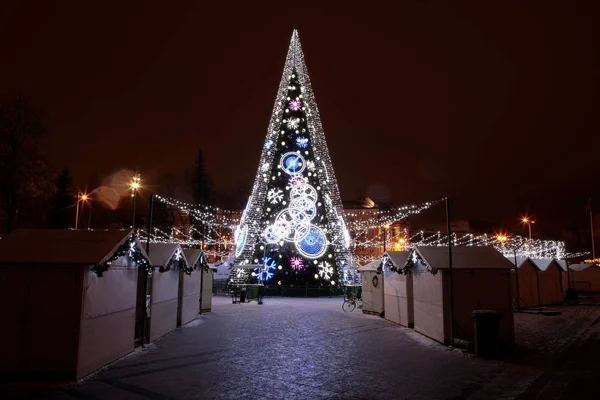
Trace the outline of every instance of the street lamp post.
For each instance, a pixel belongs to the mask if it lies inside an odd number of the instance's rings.
[[[523,223],[528,225],[529,236],[529,240],[530,242],[532,241],[532,237],[531,224],[533,224],[536,222],[527,217],[523,217],[522,220]]]
[[[387,229],[388,229],[390,225],[389,224],[385,224],[384,226],[383,237],[383,254],[385,254],[386,250],[386,241]]]
[[[87,194],[85,194],[79,193],[76,205],[76,213],[75,230],[78,230],[78,226],[79,212],[80,202],[86,202],[88,199],[89,198]]]
[[[137,190],[141,187],[141,179],[139,174],[135,175],[137,176],[134,176],[130,186],[132,192],[131,194],[133,202],[133,207],[132,224],[132,228],[135,229],[136,206],[136,194]]]
[[[520,246],[513,245],[512,247],[514,259],[515,271],[516,294],[516,301],[517,299],[516,307],[516,311],[520,310],[520,300],[519,285],[518,270],[519,268],[517,258],[517,250]],[[508,239],[509,238],[505,235],[498,235],[496,238],[501,244],[504,249],[504,244]]]

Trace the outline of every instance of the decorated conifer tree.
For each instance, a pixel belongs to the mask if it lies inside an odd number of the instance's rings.
[[[259,264],[252,274],[253,279],[267,283],[277,283],[287,285],[321,284],[326,285],[339,285],[342,268],[346,262],[346,250],[350,244],[350,237],[346,228],[339,192],[314,96],[311,87],[297,31],[294,30],[261,157],[253,189],[240,223],[235,232],[235,246],[236,262],[240,264]]]

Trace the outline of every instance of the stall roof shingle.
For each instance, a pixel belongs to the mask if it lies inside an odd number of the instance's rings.
[[[61,230],[39,229],[20,229],[0,239],[0,264],[77,264],[88,265],[100,263],[113,254],[131,235],[132,230]]]
[[[175,253],[180,246],[178,243],[151,243],[149,248],[150,252],[149,256],[150,262],[153,267],[162,267],[166,266],[175,254]]]
[[[492,247],[488,246],[460,246],[452,248],[452,267],[458,269],[513,269],[513,264],[509,261],[499,252]],[[432,268],[441,269],[449,268],[448,251],[448,247],[428,246],[417,246],[415,249]]]
[[[377,269],[381,263],[381,259],[377,259],[373,261],[358,268],[359,273],[360,272],[367,271],[373,271],[377,270]]]
[[[561,269],[563,269],[562,265],[552,258],[545,258],[541,259],[531,259],[532,262],[542,271],[546,271],[551,264],[556,263],[557,266]]]
[[[410,254],[410,251],[387,251],[386,253],[389,257],[395,267],[400,269],[404,267],[408,258]]]
[[[588,268],[593,267],[597,267],[593,264],[583,263],[578,263],[580,264],[575,264],[569,265],[569,269],[573,271],[582,271]]]

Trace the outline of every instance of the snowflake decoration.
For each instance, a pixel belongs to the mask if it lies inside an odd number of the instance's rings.
[[[262,171],[264,172],[268,171],[270,166],[269,163],[264,163],[262,167]]]
[[[333,274],[333,268],[330,263],[326,261],[322,261],[318,266],[319,271],[318,272],[319,276],[320,276],[326,280],[330,280]]]
[[[290,265],[293,270],[300,271],[304,269],[304,262],[302,258],[300,257],[291,257],[290,261]]]
[[[289,103],[289,108],[294,111],[296,111],[300,110],[302,106],[302,102],[299,100],[291,100]]]
[[[308,146],[308,140],[306,137],[302,136],[298,136],[296,139],[296,143],[298,147],[303,148],[307,148]]]
[[[287,122],[287,127],[290,129],[297,129],[299,125],[300,119],[298,118],[294,118],[296,119],[288,119]]]
[[[312,161],[307,161],[307,166],[308,170],[312,172],[313,171],[315,171],[316,167],[314,162]]]
[[[266,281],[272,279],[276,270],[277,265],[275,260],[270,257],[264,257],[260,260],[264,263],[258,268],[254,268],[254,273],[258,280],[262,281]]]
[[[268,140],[266,144],[265,145],[265,146],[267,150],[270,149],[273,143],[273,140],[269,139],[271,140]]]
[[[271,188],[267,194],[267,200],[272,204],[276,204],[280,202],[283,198],[283,194],[282,190],[274,188],[272,190]]]

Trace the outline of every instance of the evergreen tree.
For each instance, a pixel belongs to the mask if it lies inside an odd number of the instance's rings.
[[[212,200],[211,195],[211,189],[209,181],[205,170],[204,159],[203,155],[202,150],[199,150],[197,155],[195,169],[193,175],[193,190],[194,200],[197,204],[206,205],[210,205]]]
[[[48,223],[48,227],[54,229],[66,229],[73,224],[74,215],[71,209],[77,199],[71,173],[69,169],[65,167],[56,178],[54,182],[56,191],[55,195],[52,201],[52,205],[51,214]]]
[[[256,263],[263,266],[254,270],[253,278],[263,282],[271,281],[287,285],[320,284],[336,286],[340,284],[341,269],[345,263],[346,249],[350,243],[342,212],[338,189],[303,56],[297,32],[294,31],[272,117],[252,193],[235,234],[237,263]]]
[[[21,224],[37,225],[45,219],[45,204],[53,192],[52,181],[49,165],[42,155],[42,140],[46,134],[40,111],[36,109],[28,98],[22,95],[14,95],[0,105],[0,221],[1,225],[0,229],[10,233]]]

